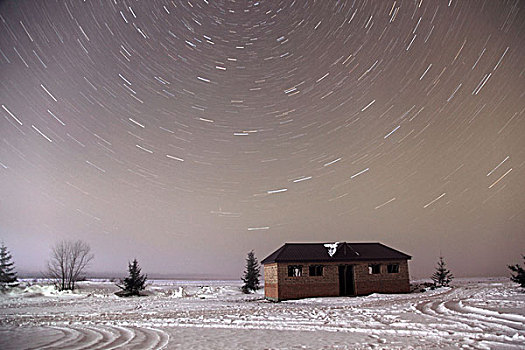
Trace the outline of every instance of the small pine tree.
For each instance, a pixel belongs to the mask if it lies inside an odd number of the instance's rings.
[[[145,289],[145,283],[147,279],[147,275],[141,274],[141,269],[138,264],[137,259],[134,259],[132,263],[128,263],[129,276],[120,281],[122,285],[117,284],[118,287],[122,289],[122,291],[118,292],[117,295],[122,296],[139,296],[141,291]]]
[[[253,250],[247,254],[246,265],[246,269],[244,272],[244,276],[241,280],[245,283],[242,288],[243,293],[247,294],[251,291],[255,291],[259,289],[259,285],[260,269],[257,259],[254,254]]]
[[[515,273],[516,274],[511,274],[511,281],[518,283],[520,286],[525,288],[525,271],[522,267],[517,264],[515,265],[508,265],[508,267],[511,271]],[[523,259],[525,260],[525,255],[523,255]]]
[[[17,283],[17,275],[14,268],[14,264],[12,260],[12,256],[2,241],[0,248],[0,287],[4,288],[8,286],[15,286]]]
[[[434,273],[430,278],[434,281],[434,285],[437,287],[448,286],[451,281],[454,277],[450,271],[446,268],[446,264],[443,257],[441,256],[440,255],[438,263],[436,267],[436,271]]]

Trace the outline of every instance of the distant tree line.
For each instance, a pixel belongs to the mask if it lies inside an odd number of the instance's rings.
[[[62,240],[54,245],[51,249],[51,257],[47,264],[47,270],[43,275],[51,280],[58,290],[75,290],[77,282],[85,278],[86,269],[94,258],[89,245],[83,241]],[[132,262],[128,262],[128,276],[116,284],[121,290],[115,294],[122,296],[140,296],[146,287],[147,275],[142,274],[138,261],[135,258]],[[0,290],[19,285],[12,256],[5,244],[2,242],[0,248]],[[245,294],[259,290],[260,266],[252,249],[247,255],[245,272],[242,278],[243,283],[242,290]],[[444,258],[440,255],[434,272],[431,277],[434,287],[441,287],[448,286],[454,277],[446,265]],[[510,279],[525,288],[525,269],[518,264],[508,265],[511,275]]]
[[[51,256],[47,263],[47,268],[43,276],[53,282],[57,290],[62,291],[69,290],[74,291],[77,286],[77,282],[85,279],[85,273],[87,268],[94,258],[89,245],[85,242],[81,240],[62,240],[51,247]],[[145,290],[145,284],[147,276],[143,275],[136,259],[133,262],[128,264],[129,276],[120,281],[117,285],[122,290],[116,295],[125,296],[141,295],[141,291]],[[18,285],[18,280],[11,254],[3,242],[0,247],[0,290]]]

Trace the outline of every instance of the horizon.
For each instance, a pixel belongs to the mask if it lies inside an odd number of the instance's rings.
[[[260,261],[286,242],[376,241],[413,256],[409,264],[412,277],[430,276],[441,254],[455,276],[504,276],[508,265],[521,263],[525,245],[525,17],[518,3],[435,0],[423,2],[351,1],[284,2],[175,0],[165,4],[154,1],[126,3],[116,1],[86,2],[0,2],[0,26],[5,34],[0,37],[0,240],[4,241],[20,271],[45,271],[52,245],[64,239],[86,241],[95,256],[90,268],[98,272],[126,271],[128,261],[136,257],[145,273],[242,276],[247,252],[253,249]]]
[[[225,275],[217,277],[209,274],[197,275],[187,274],[189,275],[179,275],[161,274],[153,272],[155,273],[144,273],[148,276],[147,280],[156,280],[160,281],[164,280],[173,281],[237,281],[242,282],[241,277],[235,279],[233,275]],[[98,272],[86,271],[85,280],[89,280],[122,278],[127,276],[127,272]],[[452,283],[453,284],[454,279],[473,279],[480,278],[489,279],[493,278],[500,279],[506,279],[510,280],[510,271],[507,275],[477,276],[474,275],[470,276],[454,276]],[[42,276],[38,276],[39,273],[24,271],[18,274],[18,278],[23,280],[32,279],[50,279]],[[414,276],[410,273],[410,282],[425,280],[431,280],[431,274],[435,271],[433,271],[427,276]],[[261,272],[260,281],[264,281],[264,276]],[[263,284],[260,288],[264,288]]]

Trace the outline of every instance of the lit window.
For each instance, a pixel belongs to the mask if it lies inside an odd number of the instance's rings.
[[[391,264],[387,265],[387,272],[390,273],[399,273],[399,264]]]
[[[288,277],[298,277],[302,276],[302,266],[300,265],[289,265],[288,268]]]
[[[368,266],[369,270],[369,274],[380,274],[380,264],[372,264]]]
[[[310,266],[309,267],[309,275],[312,276],[323,276],[323,266],[321,265],[312,265]]]

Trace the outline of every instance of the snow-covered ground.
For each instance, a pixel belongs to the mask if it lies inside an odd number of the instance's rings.
[[[317,298],[274,303],[263,300],[263,291],[249,295],[242,294],[237,281],[152,281],[148,287],[149,296],[136,298],[119,298],[112,293],[118,290],[112,282],[102,280],[81,282],[76,293],[58,293],[53,287],[25,282],[20,287],[0,296],[0,349],[287,349],[423,349],[446,348],[499,349],[525,349],[525,292],[506,278],[486,278],[482,279],[455,279],[452,287],[411,294],[387,295],[374,294],[366,297]]]

